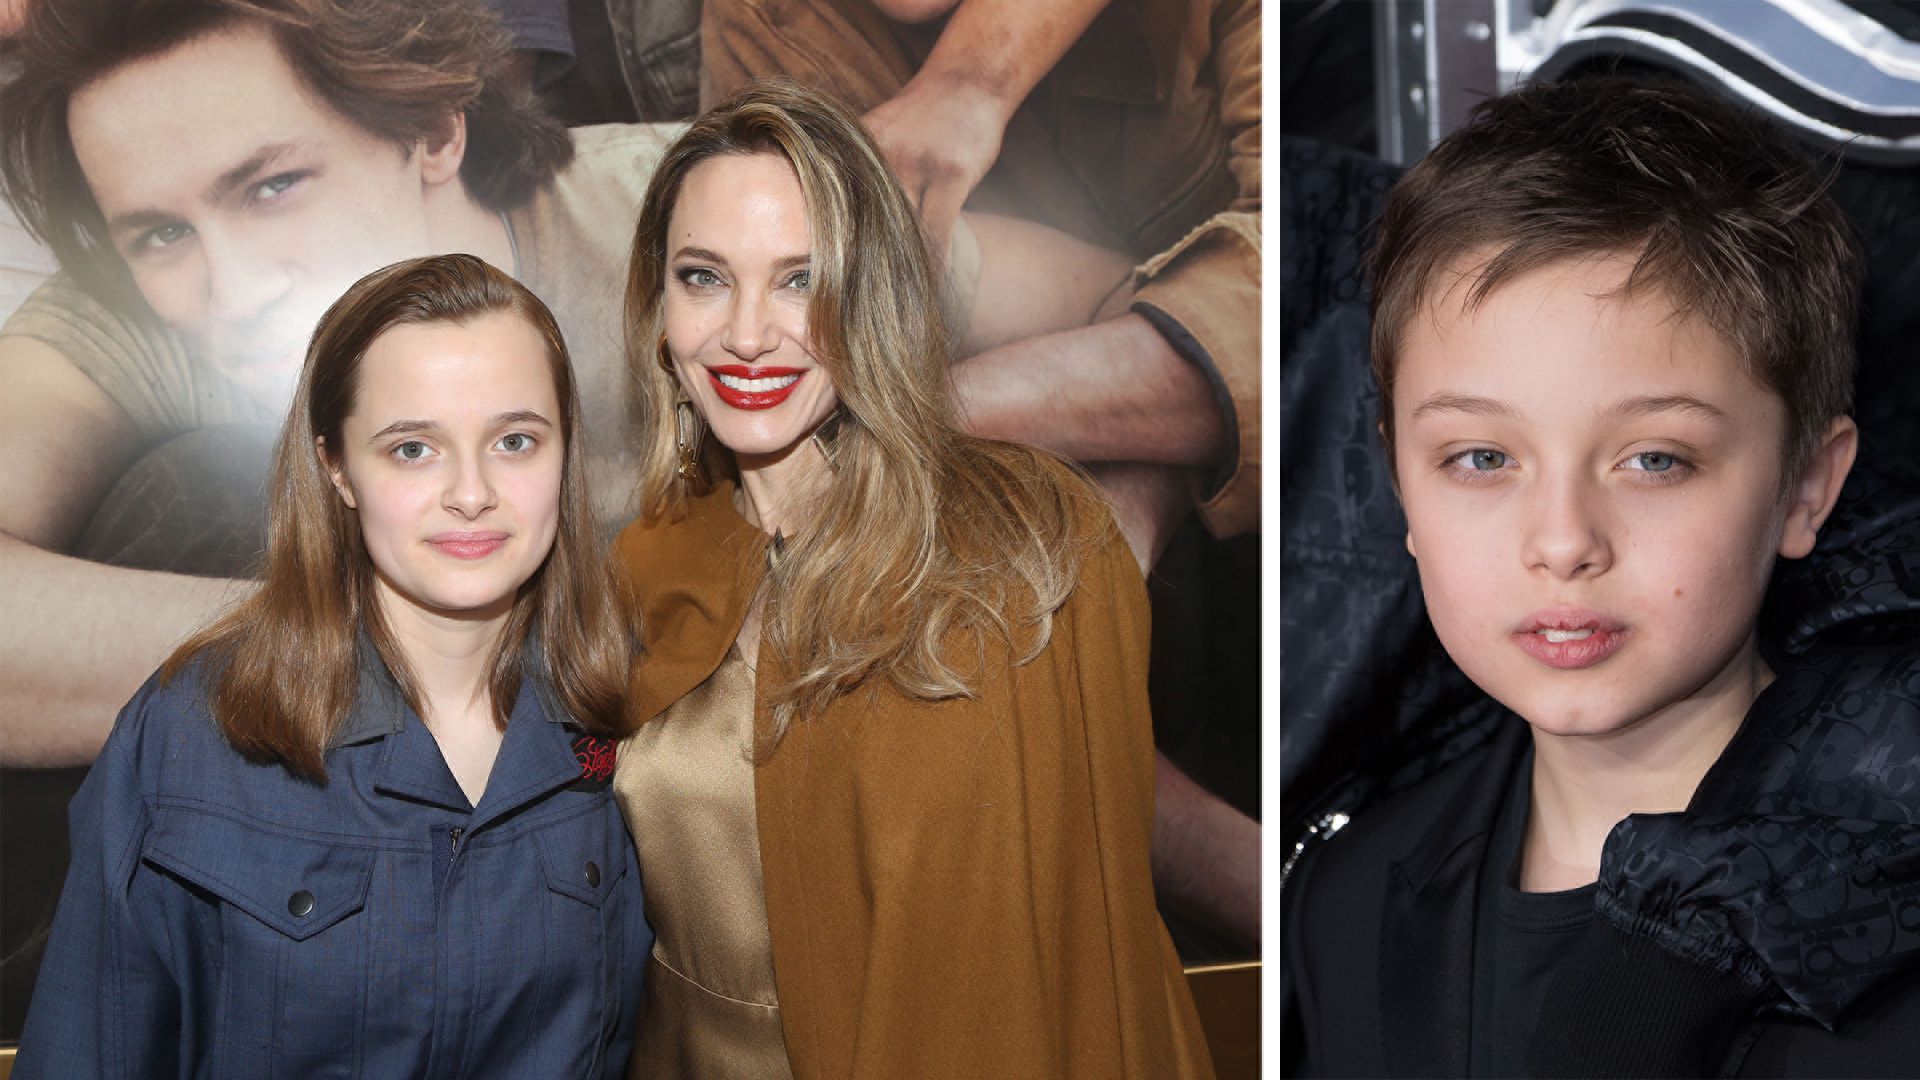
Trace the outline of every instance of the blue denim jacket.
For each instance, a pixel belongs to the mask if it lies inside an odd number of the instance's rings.
[[[608,785],[585,777],[574,744],[580,736],[536,676],[524,680],[484,795],[471,807],[431,736],[370,649],[364,649],[356,708],[327,752],[328,784],[296,780],[283,766],[248,763],[227,744],[205,707],[199,663],[163,687],[151,678],[127,706],[71,808],[72,861],[22,1037],[14,1078],[139,1077],[614,1077],[623,1076],[651,933],[644,921],[636,857]]]

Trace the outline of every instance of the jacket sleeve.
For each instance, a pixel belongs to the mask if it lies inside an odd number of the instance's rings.
[[[143,691],[122,713],[108,742],[70,807],[71,862],[32,998],[13,1074],[15,1080],[50,1078],[140,1078],[179,1074],[180,995],[164,951],[172,916],[185,914],[185,897],[139,860],[149,818],[136,778],[135,749],[149,691]]]
[[[1154,744],[1147,688],[1150,618],[1145,588],[1130,550],[1116,532],[1085,563],[1062,630],[1071,635],[1071,666],[1081,709],[1093,827],[1091,835],[1110,941],[1105,955],[1075,954],[1074,960],[1112,966],[1109,974],[1061,972],[1066,991],[1105,984],[1113,989],[1112,1015],[1119,1020],[1118,1031],[1074,1033],[1079,1037],[1116,1039],[1124,1076],[1135,1079],[1213,1076],[1209,1054],[1183,969],[1156,908],[1150,862],[1154,799]]]
[[[1173,246],[1152,257],[1136,271],[1134,306],[1182,357],[1199,367],[1212,382],[1232,444],[1218,476],[1209,485],[1196,509],[1211,535],[1224,539],[1255,530],[1260,525],[1261,395],[1261,5],[1234,0],[1213,4],[1211,65],[1218,88],[1220,119],[1228,137],[1228,161],[1238,189],[1230,205],[1196,227]]]

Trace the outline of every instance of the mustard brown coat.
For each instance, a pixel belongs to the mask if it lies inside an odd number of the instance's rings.
[[[1136,563],[1116,531],[1090,555],[1040,657],[1018,667],[1005,647],[990,655],[975,696],[938,702],[914,701],[888,686],[858,688],[813,720],[797,722],[755,771],[756,814],[776,981],[788,1054],[795,1078],[1038,1077],[1163,1080],[1214,1075],[1184,975],[1156,908],[1149,864],[1154,766],[1147,692],[1148,608]],[[615,555],[642,618],[642,653],[633,673],[633,700],[649,723],[721,664],[765,573],[768,537],[739,517],[725,483],[676,521],[632,524],[619,536]],[[756,690],[756,721],[770,723],[769,692],[783,681],[779,658],[763,651]]]

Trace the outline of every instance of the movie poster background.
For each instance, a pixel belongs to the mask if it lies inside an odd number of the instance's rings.
[[[1252,531],[1217,540],[1199,516],[1186,507],[1163,515],[1165,546],[1148,578],[1154,611],[1152,690],[1160,750],[1204,787],[1246,815],[1258,817],[1260,791],[1259,673],[1262,664],[1258,538]],[[119,566],[215,578],[245,579],[261,549],[265,460],[276,427],[256,421],[155,439],[144,435],[135,460],[76,513],[84,522],[62,554]],[[696,0],[665,3],[496,0],[516,44],[520,74],[552,111],[572,125],[670,122],[694,114],[701,99],[701,11]],[[44,759],[29,733],[60,697],[59,686],[0,686],[0,1042],[17,1039],[66,864],[66,805],[86,774],[85,761]],[[1045,93],[1091,95],[1113,110],[1154,108],[1157,30],[1204,27],[1232,4],[1116,0],[1076,46],[1083,62],[1053,82],[1111,66],[1104,85],[1044,86]],[[0,317],[12,318],[36,289],[66,287],[50,252],[6,213],[0,219]],[[1154,149],[1125,139],[1070,144],[1058,152],[1075,170],[1093,176],[1126,172]],[[1188,959],[1256,956],[1258,947],[1169,912],[1169,921]],[[937,23],[884,43],[849,41],[847,52],[895,70],[935,39]],[[1175,237],[1201,224],[1222,195],[1195,190],[1155,232]],[[121,299],[108,309],[134,335],[166,335],[150,307]],[[168,616],[131,603],[95,628],[107,637]],[[31,635],[19,598],[30,583],[9,581],[0,590],[0,622]],[[1071,230],[1075,195],[1066,192],[1044,197],[1031,215]],[[1258,10],[1251,17],[1252,50],[1233,59],[1258,86]],[[10,320],[0,334],[0,363],[12,362],[21,324]],[[859,82],[883,88],[910,70],[852,71]],[[872,24],[867,13],[828,31],[862,36]],[[1126,256],[1142,262],[1166,245],[1157,239]],[[993,210],[1017,217],[1026,209],[1002,198]],[[1194,476],[1194,489],[1219,485],[1219,475]],[[112,717],[104,711],[92,719],[102,736]],[[1219,63],[1222,58],[1184,56],[1182,63]],[[1258,117],[1251,132],[1257,176]],[[1258,349],[1257,311],[1248,329]],[[23,466],[0,460],[0,471]]]

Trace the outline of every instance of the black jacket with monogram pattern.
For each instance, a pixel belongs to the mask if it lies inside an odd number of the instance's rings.
[[[1863,463],[1810,559],[1782,564],[1770,593],[1762,634],[1776,675],[1682,813],[1630,816],[1615,827],[1603,848],[1594,921],[1551,983],[1528,1060],[1536,1076],[1912,1076],[1920,1069],[1920,481]],[[1282,897],[1289,1028],[1288,1071],[1311,1075],[1458,1076],[1467,1072],[1473,916],[1478,871],[1506,786],[1527,743],[1525,723],[1506,713],[1487,724],[1487,738],[1406,791],[1354,812],[1346,827],[1308,847],[1286,877]]]
[[[1876,250],[1920,234],[1911,191],[1886,202],[1871,186],[1844,207],[1869,234],[1868,306],[1860,382],[1863,453],[1813,556],[1778,567],[1761,628],[1762,648],[1778,675],[1682,814],[1630,816],[1605,845],[1593,928],[1547,998],[1531,1063],[1537,1075],[1920,1075],[1920,468],[1919,432],[1891,402],[1920,402],[1920,373],[1891,359],[1910,305],[1877,304]],[[1365,349],[1364,291],[1350,295],[1365,229],[1392,170],[1362,158],[1287,140],[1283,149],[1283,417],[1283,715],[1283,906],[1287,1069],[1350,1075],[1464,1075],[1474,879],[1498,806],[1498,789],[1525,741],[1525,725],[1477,692],[1444,657],[1425,622],[1411,563],[1399,549],[1404,530],[1371,428],[1377,401],[1362,361],[1326,362],[1331,350]]]

